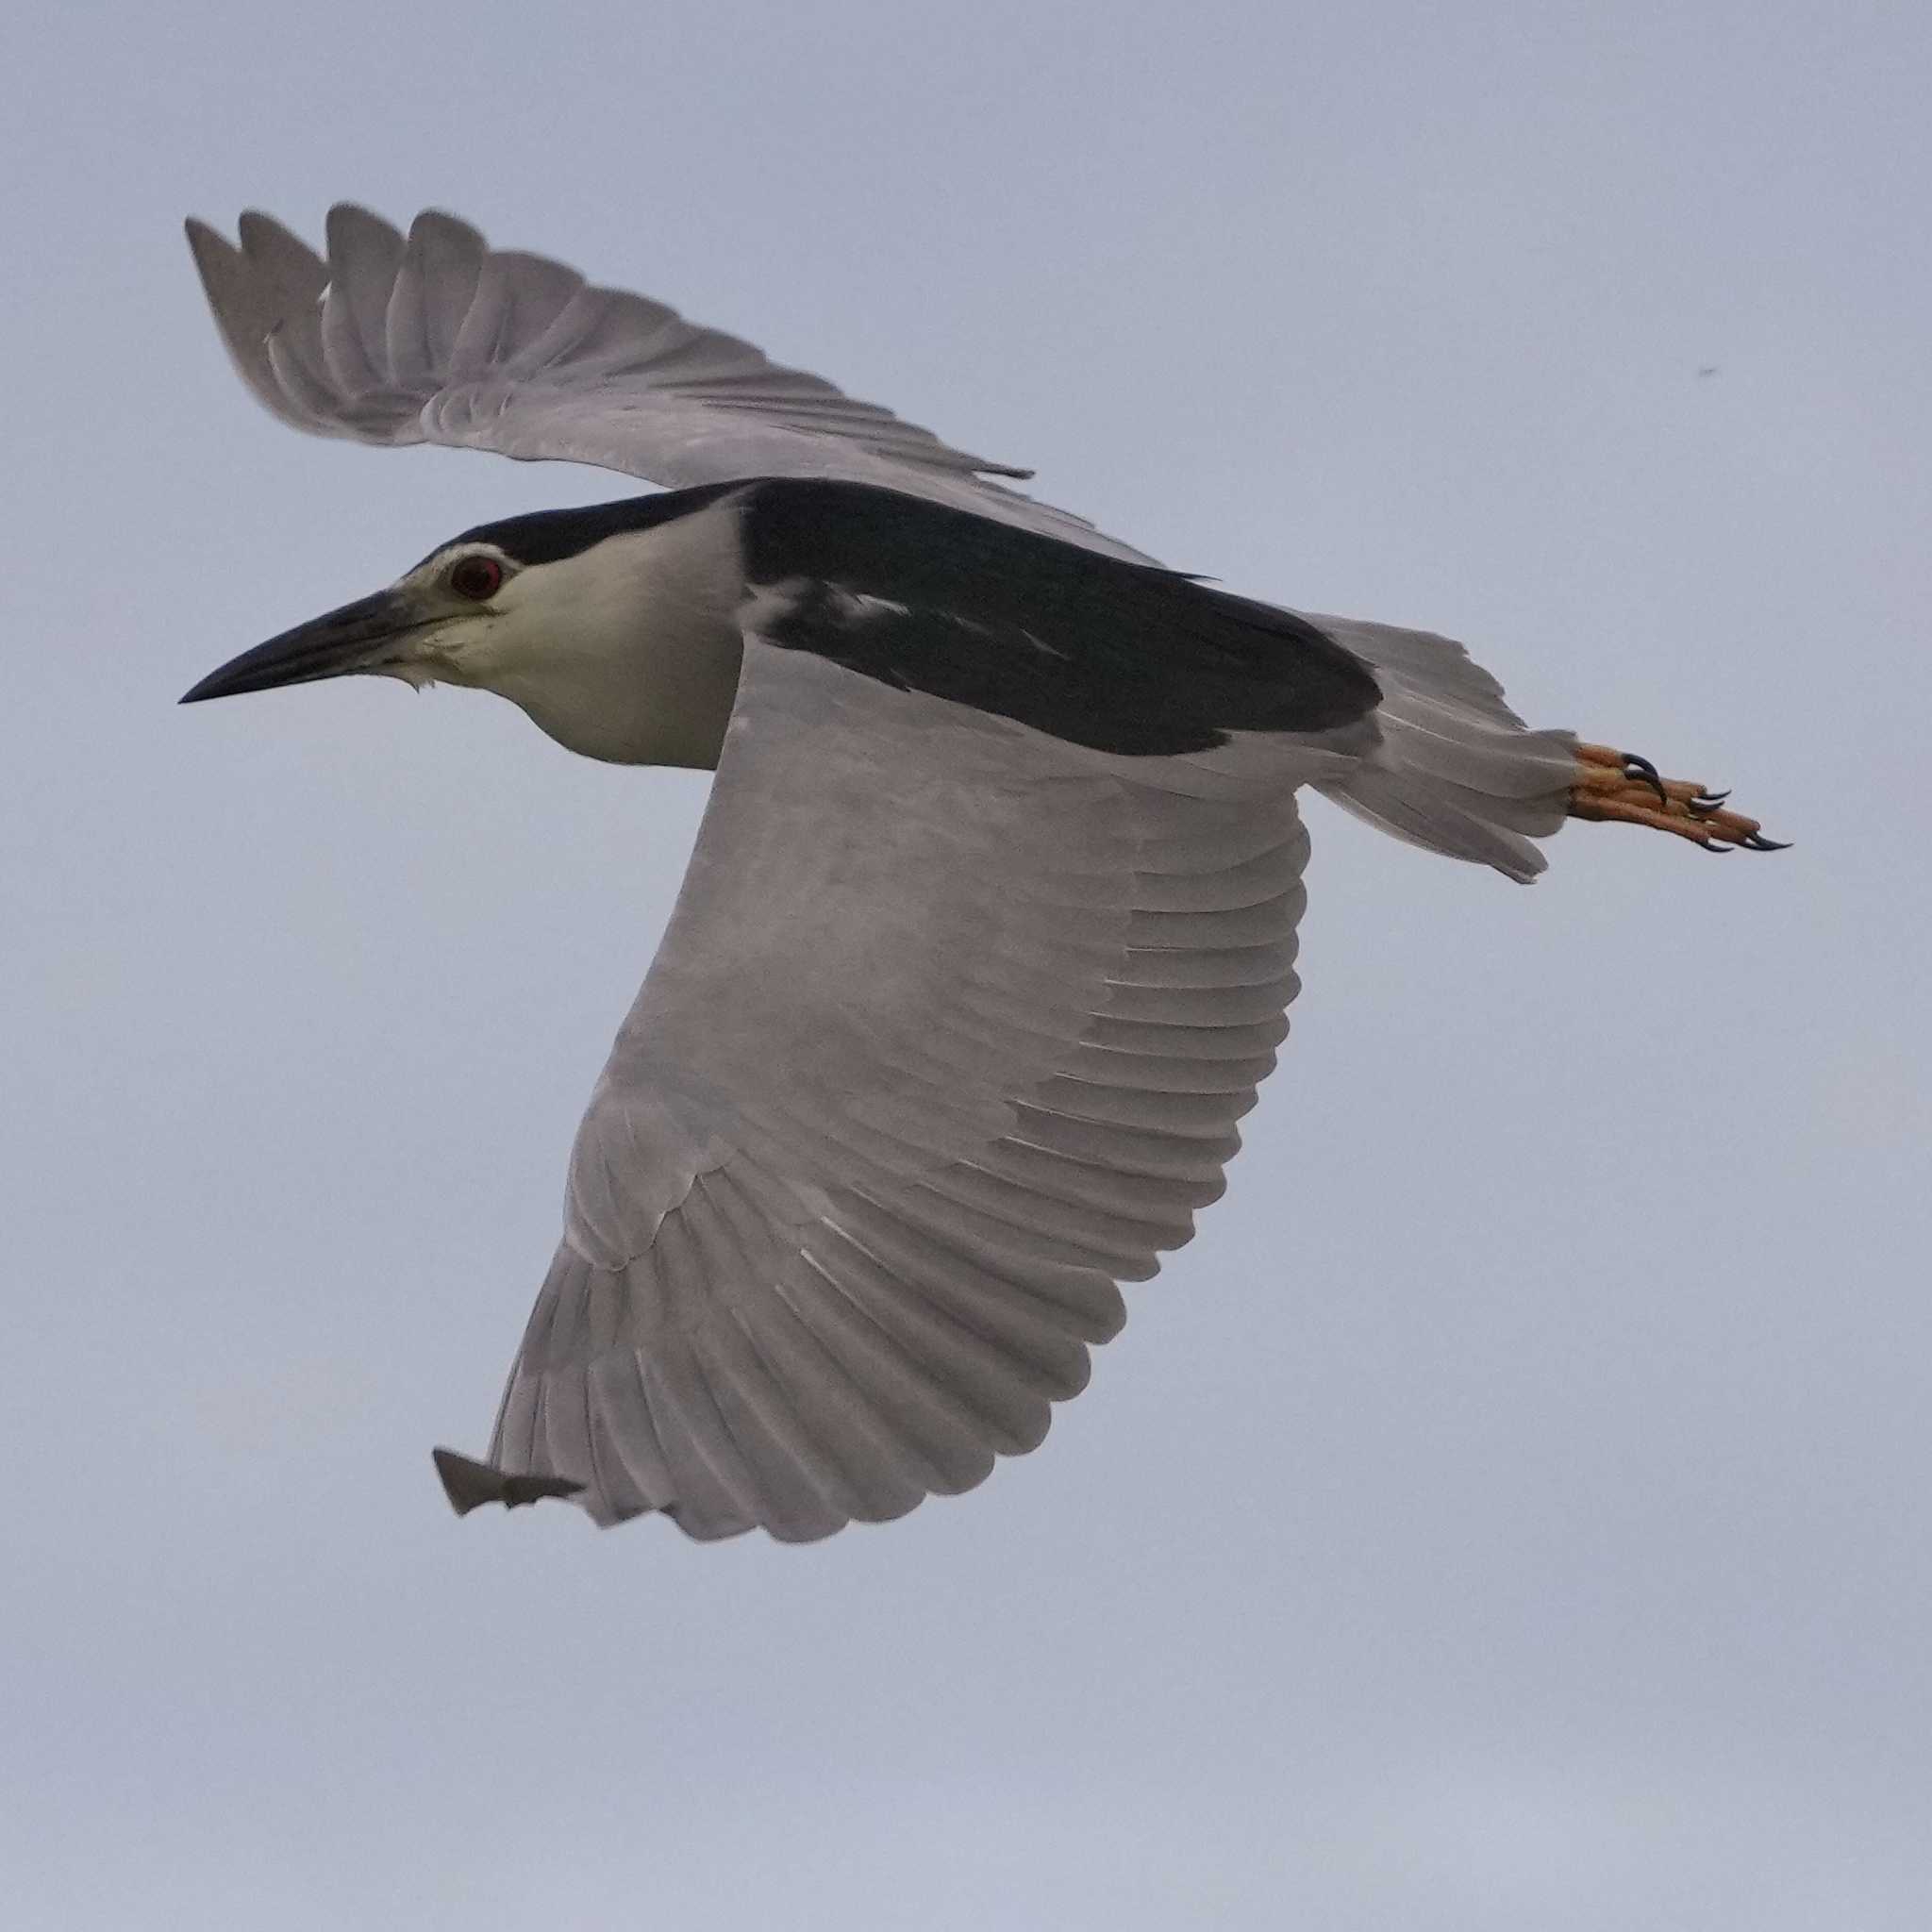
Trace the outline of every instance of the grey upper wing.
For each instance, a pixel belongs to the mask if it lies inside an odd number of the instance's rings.
[[[754,639],[704,827],[670,928],[597,1089],[572,1158],[565,1234],[510,1377],[491,1454],[503,1472],[571,1478],[600,1522],[661,1508],[697,1538],[763,1527],[792,1540],[903,1513],[928,1492],[962,1491],[1044,1436],[1051,1405],[1085,1385],[1089,1352],[1124,1319],[1116,1281],[1149,1276],[1221,1188],[1237,1128],[1286,1028],[1307,841],[1278,768],[1262,783],[1221,756],[1125,758],[1090,751]]]
[[[198,220],[188,223],[188,237],[221,333],[245,383],[275,414],[299,429],[381,444],[427,442],[597,464],[668,486],[688,487],[759,475],[833,476],[885,485],[1132,558],[1140,554],[1096,532],[1089,523],[987,480],[1028,475],[956,449],[883,408],[851,398],[822,378],[774,363],[745,341],[683,321],[672,308],[641,295],[592,286],[567,266],[531,254],[490,250],[477,230],[441,212],[419,214],[407,238],[366,209],[341,204],[327,216],[325,261],[277,223],[256,212],[241,217],[238,248]]]

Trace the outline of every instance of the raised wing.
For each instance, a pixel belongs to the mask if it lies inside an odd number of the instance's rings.
[[[676,488],[759,475],[833,476],[885,485],[1132,558],[1140,555],[1079,519],[986,480],[1030,475],[958,450],[883,408],[851,398],[822,378],[774,363],[745,341],[690,323],[651,298],[593,286],[567,266],[535,255],[490,249],[475,227],[435,210],[419,214],[407,238],[366,209],[340,204],[327,216],[325,261],[274,220],[253,211],[240,218],[238,248],[198,220],[186,229],[217,324],[243,381],[275,414],[299,429],[378,444],[435,443],[489,450],[516,458],[584,461]]]
[[[1257,777],[1255,742],[1190,756],[1127,758],[1082,748],[754,638],[704,827],[672,924],[600,1082],[573,1155],[564,1236],[511,1374],[490,1455],[498,1473],[581,1482],[580,1503],[602,1523],[658,1508],[699,1539],[762,1527],[795,1541],[904,1513],[927,1493],[961,1491],[1043,1438],[1051,1406],[1085,1386],[1090,1350],[1123,1323],[1117,1281],[1148,1277],[1221,1189],[1237,1127],[1286,1030],[1306,846],[1278,741]]]

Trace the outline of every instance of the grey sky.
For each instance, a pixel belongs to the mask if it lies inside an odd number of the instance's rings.
[[[1926,772],[1932,16],[1914,5],[546,8],[349,5],[45,8],[11,40],[0,160],[8,421],[3,833],[8,1519],[0,1618],[0,1856],[9,1927],[925,1928],[1399,1927],[1422,1932],[1924,1926],[1932,1891],[1932,1633]],[[595,473],[301,440],[245,396],[207,324],[177,224],[261,204],[309,234],[341,196],[404,219],[425,203],[669,300],[999,458],[1038,464],[1042,492],[1242,591],[1462,635],[1525,709],[1722,784],[1799,849],[1761,862],[1575,826],[1532,891],[1397,847],[1318,804],[1297,1026],[1218,1210],[1154,1284],[1044,1447],[970,1496],[808,1549],[690,1546],[660,1523],[600,1536],[569,1511],[451,1519],[427,1463],[432,1441],[477,1447],[555,1234],[569,1135],[675,891],[704,782],[574,761],[495,702],[358,681],[177,713],[174,697],[232,651],[383,581],[455,529],[516,509],[627,493]]]

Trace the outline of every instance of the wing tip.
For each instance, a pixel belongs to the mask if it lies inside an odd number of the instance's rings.
[[[502,1503],[507,1509],[530,1505],[546,1498],[569,1499],[581,1493],[586,1485],[561,1476],[510,1473],[441,1446],[432,1449],[432,1459],[447,1499],[458,1518],[488,1503]]]
[[[360,203],[341,200],[330,207],[325,215],[324,228],[326,258],[331,263],[339,262],[360,246],[372,245],[399,254],[404,246],[404,236],[389,221]]]
[[[183,231],[192,258],[205,284],[211,289],[215,278],[240,257],[240,250],[214,225],[197,216],[190,215],[184,219]]]
[[[470,222],[447,210],[432,207],[421,209],[411,220],[407,238],[408,247],[417,255],[438,247],[451,254],[480,263],[491,251],[485,234]]]

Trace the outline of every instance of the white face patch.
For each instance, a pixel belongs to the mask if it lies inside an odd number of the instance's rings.
[[[470,541],[448,545],[425,558],[397,580],[394,588],[421,613],[418,624],[384,671],[421,691],[441,681],[474,686],[489,684],[489,675],[477,664],[491,638],[520,601],[517,589],[525,568],[500,547],[487,541]]]
[[[568,556],[521,562],[487,538],[459,539],[424,560],[397,585],[424,620],[395,661],[395,674],[420,685],[437,682],[490,691],[519,706],[551,737],[584,755],[619,761],[706,766],[713,763],[736,687],[741,639],[733,617],[742,588],[732,516],[722,511],[621,533]],[[465,598],[463,575],[477,564],[502,572],[501,582],[484,597]]]

